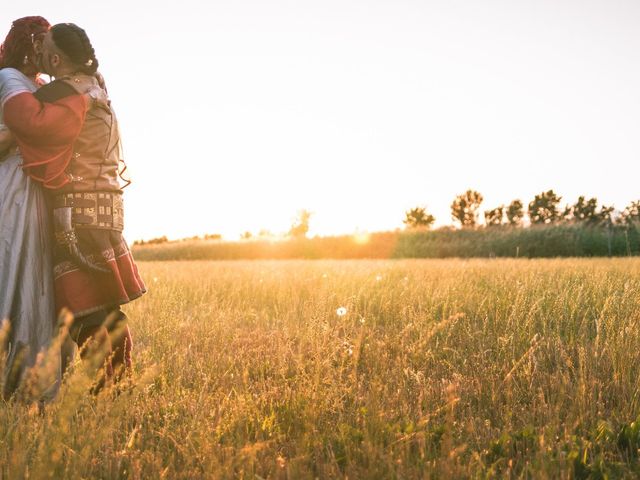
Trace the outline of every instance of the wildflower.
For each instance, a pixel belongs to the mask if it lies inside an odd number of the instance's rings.
[[[364,317],[360,317],[359,321],[361,325],[364,325],[365,323],[365,319]]]
[[[342,346],[347,354],[347,355],[351,356],[353,353],[354,347],[351,343],[346,340],[344,342],[343,340]]]
[[[383,278],[383,276],[379,274],[375,276],[377,277],[375,278],[377,282],[380,282]]]
[[[347,311],[348,310],[344,307],[340,307],[336,310],[336,314],[340,317],[346,315]]]

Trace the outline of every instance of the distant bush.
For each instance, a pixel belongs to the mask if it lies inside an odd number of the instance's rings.
[[[430,232],[408,232],[400,235],[394,255],[399,258],[494,257],[525,257],[530,258],[545,257],[623,256],[640,254],[640,231],[637,227],[618,225],[609,227],[593,226],[582,224],[554,224],[550,225],[535,225],[528,228],[521,228],[506,226],[476,229],[441,229]]]
[[[397,232],[380,232],[368,235],[306,238],[302,237],[276,241],[262,239],[255,237],[248,241],[247,239],[236,242],[212,242],[196,241],[172,242],[165,245],[135,244],[134,253],[135,257],[140,260],[226,260],[249,259],[313,259],[392,258],[398,238]]]
[[[583,257],[640,255],[640,228],[637,224],[604,226],[585,223],[556,223],[522,228],[506,225],[472,229],[458,229],[447,227],[432,231],[379,232],[360,237],[348,236],[298,238],[276,241],[255,237],[250,241],[226,242],[207,242],[200,240],[188,240],[180,242],[168,242],[161,239],[151,240],[143,244],[134,244],[134,255],[141,260],[185,260],[289,259],[423,258],[476,257]]]
[[[133,245],[135,246],[140,245],[154,245],[168,243],[169,241],[167,237],[166,236],[162,236],[145,241],[146,240],[138,240],[134,241]]]

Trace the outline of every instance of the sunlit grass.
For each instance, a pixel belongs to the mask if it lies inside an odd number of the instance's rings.
[[[131,385],[118,392],[107,391],[96,398],[87,394],[91,381],[77,364],[56,402],[47,406],[44,416],[26,401],[6,403],[0,410],[0,477],[109,478],[239,478],[444,478],[507,475],[556,478],[602,474],[639,474],[640,425],[633,423],[640,413],[640,260],[536,260],[169,262],[140,264],[151,293],[125,308],[132,321],[136,370]]]

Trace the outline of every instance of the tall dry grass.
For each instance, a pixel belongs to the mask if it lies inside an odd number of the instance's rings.
[[[159,262],[140,264],[151,293],[126,308],[134,331],[136,370],[130,385],[115,392],[108,390],[96,397],[87,394],[92,378],[79,363],[67,378],[57,401],[47,406],[43,415],[27,400],[6,402],[0,409],[0,470],[2,478],[267,478],[462,478],[469,477],[580,478],[639,474],[640,421],[640,260],[456,260],[228,262]]]

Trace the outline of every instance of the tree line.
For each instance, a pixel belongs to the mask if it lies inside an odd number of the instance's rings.
[[[608,226],[616,224],[623,225],[636,224],[640,223],[640,200],[631,202],[623,211],[617,212],[613,206],[599,205],[597,198],[588,198],[581,195],[574,204],[567,204],[563,209],[560,205],[563,198],[552,190],[548,190],[537,195],[528,204],[526,212],[523,202],[519,199],[515,199],[507,205],[501,205],[484,211],[484,223],[486,227],[493,227],[507,225],[518,227],[524,225],[526,215],[531,225],[539,225],[565,223]],[[465,192],[456,196],[451,205],[451,218],[462,228],[473,228],[478,227],[482,204],[484,199],[480,192],[470,189]],[[408,229],[429,229],[435,222],[435,217],[428,212],[426,207],[420,206],[406,210],[403,222]]]

